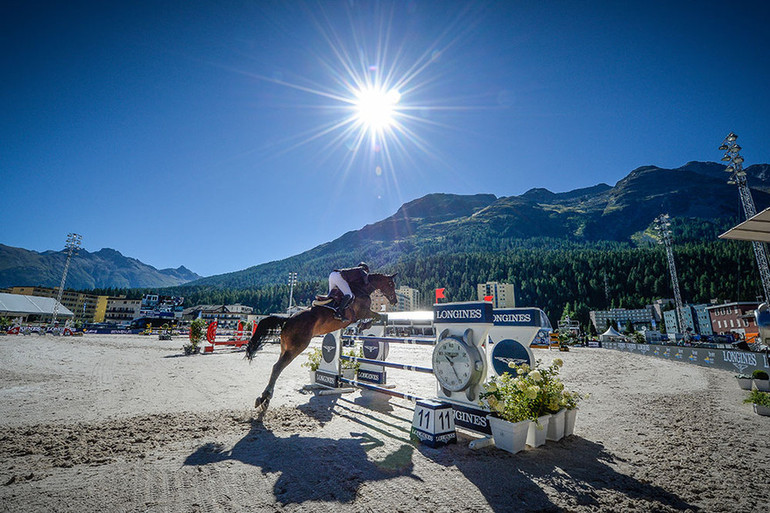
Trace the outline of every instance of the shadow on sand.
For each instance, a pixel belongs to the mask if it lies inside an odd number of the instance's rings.
[[[414,474],[414,455],[415,447],[429,462],[458,470],[483,496],[494,511],[562,511],[566,508],[613,509],[613,494],[627,507],[629,498],[645,510],[672,509],[676,510],[699,509],[666,489],[638,481],[614,468],[623,461],[605,450],[602,445],[574,436],[513,455],[492,447],[476,451],[470,450],[467,445],[471,438],[461,433],[458,444],[436,449],[410,442],[411,412],[401,406],[366,400],[314,395],[306,404],[297,408],[323,425],[336,417],[342,417],[360,426],[359,430],[350,433],[351,438],[334,439],[315,437],[311,433],[295,434],[285,437],[277,436],[264,425],[261,416],[250,421],[250,431],[229,450],[219,445],[209,444],[200,447],[185,460],[186,465],[203,465],[232,460],[259,468],[262,473],[280,473],[273,490],[276,501],[284,505],[315,501],[353,503],[362,484],[405,476],[419,480]],[[397,448],[379,461],[374,461],[368,452],[384,446],[387,438],[396,442]],[[561,496],[560,505],[554,504],[545,491],[546,487]],[[367,412],[353,406],[367,406]]]
[[[315,501],[350,503],[354,502],[361,484],[405,476],[417,479],[413,474],[413,462],[414,446],[409,443],[408,433],[399,448],[378,461],[373,461],[367,452],[384,445],[384,441],[371,433],[384,433],[375,426],[361,432],[350,432],[351,438],[333,439],[316,437],[311,434],[295,434],[285,437],[277,436],[265,426],[261,415],[250,421],[250,431],[229,450],[219,444],[204,444],[186,458],[184,464],[197,466],[232,460],[256,467],[264,474],[275,473],[280,474],[273,487],[275,500],[283,505]],[[333,411],[338,398],[334,396],[316,397],[299,409],[322,423],[328,422],[333,415],[348,414]]]
[[[489,506],[495,511],[560,511],[576,508],[591,510],[611,510],[615,508],[612,495],[622,497],[620,509],[628,506],[627,499],[632,500],[642,511],[670,510],[699,510],[696,506],[688,503],[675,494],[661,487],[642,482],[613,468],[622,461],[604,449],[603,445],[575,436],[569,437],[558,442],[549,442],[538,448],[529,448],[514,455],[491,447],[472,453],[467,447],[468,437],[462,436],[458,445],[437,454],[435,450],[421,447],[420,451],[436,463],[456,467],[486,498]],[[557,507],[542,490],[546,486],[560,495],[570,505]]]

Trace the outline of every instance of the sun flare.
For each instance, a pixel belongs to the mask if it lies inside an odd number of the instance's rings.
[[[396,89],[385,90],[384,88],[368,87],[357,92],[354,105],[356,114],[357,121],[370,131],[380,132],[393,126],[396,122],[398,104],[401,98],[401,94]]]

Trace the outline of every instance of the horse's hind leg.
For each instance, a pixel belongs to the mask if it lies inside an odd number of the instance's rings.
[[[273,367],[269,382],[262,394],[255,402],[255,408],[261,408],[266,410],[273,395],[274,387],[277,380],[280,374],[287,365],[296,357],[287,351],[282,350],[280,357]]]

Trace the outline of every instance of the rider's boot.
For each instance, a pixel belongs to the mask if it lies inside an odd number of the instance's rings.
[[[335,319],[341,320],[345,320],[345,310],[352,301],[354,296],[349,295],[345,295],[340,301],[338,305],[334,315]]]

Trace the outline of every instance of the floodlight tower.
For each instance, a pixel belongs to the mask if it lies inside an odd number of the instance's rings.
[[[756,209],[747,181],[746,172],[742,169],[743,158],[738,152],[743,148],[735,142],[738,136],[731,132],[724,140],[719,149],[726,152],[721,160],[729,163],[724,171],[731,174],[727,183],[737,185],[744,213],[747,220],[757,214]],[[764,302],[768,302],[770,298],[770,269],[764,243],[757,241],[752,242],[764,293]]]
[[[672,285],[674,293],[676,312],[676,320],[678,333],[682,333],[684,329],[682,314],[683,305],[680,292],[672,247],[672,240],[670,226],[669,214],[661,214],[655,220],[655,224],[661,239],[659,243],[664,245],[666,253]]]
[[[291,310],[293,301],[293,290],[294,286],[297,282],[297,273],[295,272],[290,272],[289,275],[290,294],[288,310]]]
[[[60,303],[62,297],[67,275],[71,260],[74,254],[76,254],[82,243],[82,236],[75,233],[69,233],[66,241],[65,248],[68,252],[62,277],[53,311],[52,319],[52,323],[55,327]]]

